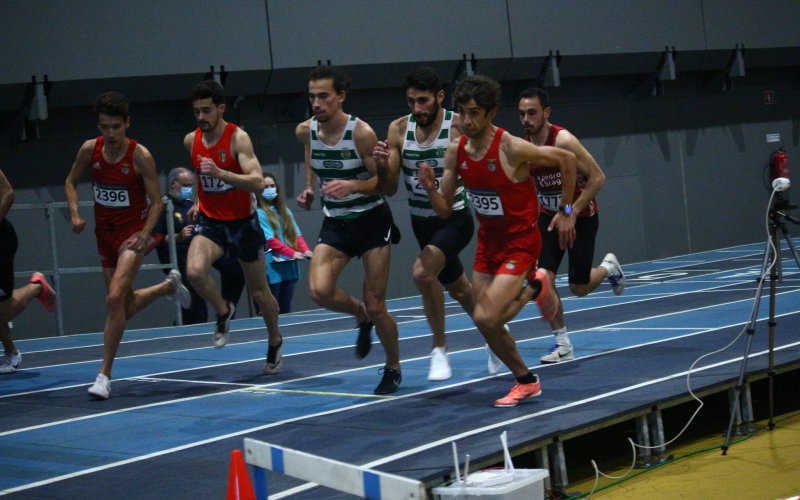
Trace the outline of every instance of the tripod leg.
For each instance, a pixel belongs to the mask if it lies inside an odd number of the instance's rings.
[[[780,229],[781,233],[783,236],[800,271],[800,256],[799,256],[792,239],[789,234],[786,228],[785,224],[781,224]],[[780,256],[780,251],[778,253]]]
[[[769,240],[767,242],[761,271],[758,282],[753,310],[747,328],[747,341],[738,379],[734,389],[735,393],[729,423],[724,442],[721,448],[723,456],[727,454],[737,410],[739,403],[744,382],[747,364],[757,321],[760,302],[762,296],[764,284],[768,271],[773,278],[771,282],[774,285],[775,265],[778,259],[773,263],[771,259],[773,254],[772,245],[777,239],[777,235],[775,226],[773,226],[773,230]]]

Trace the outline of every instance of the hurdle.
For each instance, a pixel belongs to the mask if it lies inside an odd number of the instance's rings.
[[[362,467],[271,444],[250,438],[244,438],[245,462],[254,467],[254,488],[257,500],[267,500],[268,490],[266,470],[269,470],[307,481],[339,491],[372,500],[424,500],[428,498],[424,484],[420,481]]]

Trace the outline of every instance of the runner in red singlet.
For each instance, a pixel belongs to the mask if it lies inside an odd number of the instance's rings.
[[[551,111],[548,94],[541,88],[530,88],[523,91],[517,101],[520,120],[527,134],[525,139],[538,146],[552,146],[572,152],[577,156],[577,178],[571,206],[562,201],[562,185],[560,173],[557,168],[532,166],[535,170],[533,177],[538,193],[541,221],[546,227],[560,208],[574,220],[576,236],[573,246],[568,249],[561,248],[556,236],[540,227],[543,244],[538,266],[547,272],[553,282],[565,253],[568,252],[568,279],[570,289],[575,296],[586,296],[608,278],[616,295],[623,293],[625,286],[625,277],[616,255],[608,252],[599,267],[592,267],[596,236],[599,225],[598,205],[595,198],[605,182],[605,175],[593,157],[572,133],[560,126],[550,123],[549,119]],[[558,311],[550,324],[556,341],[548,353],[540,358],[541,363],[555,363],[573,359],[574,355],[564,319],[563,305],[559,297]]]
[[[504,326],[529,300],[536,300],[545,319],[551,319],[557,308],[556,297],[546,273],[536,270],[541,240],[536,224],[538,216],[536,196],[527,163],[559,167],[565,189],[564,202],[570,204],[575,181],[576,159],[573,153],[548,147],[538,147],[506,132],[492,124],[500,99],[500,85],[492,79],[477,75],[461,81],[453,94],[461,119],[462,138],[448,146],[440,191],[436,191],[434,171],[428,165],[421,166],[419,174],[420,184],[428,191],[433,208],[443,218],[449,217],[458,174],[468,190],[479,222],[478,241],[472,279],[472,288],[475,299],[474,321],[490,347],[516,378],[516,384],[506,396],[495,401],[496,407],[512,407],[522,400],[541,394],[539,378],[530,371],[516,348],[516,342]],[[562,247],[569,248],[574,238],[573,220],[559,213],[553,219],[550,229],[557,230]]]
[[[215,348],[225,347],[230,335],[230,322],[235,311],[235,304],[224,299],[209,274],[211,264],[227,253],[237,259],[242,269],[252,300],[259,306],[269,337],[263,374],[276,373],[282,366],[282,338],[278,326],[278,304],[269,289],[266,277],[264,250],[266,241],[255,211],[255,193],[263,190],[263,175],[249,135],[235,124],[226,122],[223,117],[226,106],[222,85],[212,80],[198,83],[190,93],[190,99],[198,127],[184,137],[184,145],[191,156],[191,162],[197,174],[197,198],[195,204],[189,211],[190,218],[197,221],[195,228],[196,234],[190,244],[187,257],[187,273],[193,287],[216,310],[217,318],[213,341]]]
[[[162,235],[151,235],[152,231],[163,209],[155,163],[151,154],[144,146],[125,136],[130,125],[129,104],[125,96],[117,92],[106,92],[97,97],[94,104],[94,111],[101,136],[85,141],[79,150],[65,183],[66,196],[69,207],[73,232],[80,233],[85,229],[86,222],[79,213],[78,181],[90,172],[92,180],[97,246],[107,290],[107,316],[104,328],[104,352],[101,370],[88,392],[97,399],[109,398],[112,365],[128,319],[161,296],[173,296],[185,306],[191,300],[188,290],[182,285],[179,270],[172,270],[163,283],[134,291],[132,285],[144,256],[156,247]]]

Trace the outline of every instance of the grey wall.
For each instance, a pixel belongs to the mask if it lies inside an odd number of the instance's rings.
[[[354,76],[354,87],[344,107],[369,122],[382,137],[391,119],[406,113],[399,85],[405,72],[423,63],[435,66],[450,89],[463,55],[475,58],[477,71],[502,80],[505,99],[496,123],[520,135],[513,96],[536,80],[549,51],[560,53],[562,87],[550,89],[554,106],[553,121],[571,129],[597,159],[609,179],[600,195],[601,225],[596,258],[614,250],[627,263],[764,239],[765,167],[771,152],[782,144],[796,166],[800,153],[800,4],[794,1],[694,0],[638,2],[620,0],[549,2],[519,0],[385,1],[340,0],[332,10],[330,2],[303,0],[235,0],[222,10],[215,1],[137,2],[134,11],[123,1],[89,2],[74,0],[0,1],[0,164],[17,190],[17,204],[64,200],[63,181],[81,142],[97,134],[89,106],[96,93],[114,88],[128,94],[134,103],[130,135],[149,147],[163,176],[171,167],[188,163],[180,139],[195,126],[184,95],[211,67],[225,66],[229,98],[227,119],[243,126],[252,137],[260,162],[277,176],[291,196],[303,186],[302,149],[294,137],[294,126],[306,116],[304,92],[306,72],[320,60],[343,66]],[[62,292],[67,333],[101,330],[104,318],[102,278],[97,274],[64,278]],[[50,268],[50,245],[44,213],[14,211],[10,217],[21,238],[16,271]],[[405,240],[394,251],[389,297],[416,295],[409,271],[416,251],[402,191],[389,200]],[[54,218],[60,267],[97,266],[92,227],[80,236],[71,233],[65,211]],[[25,96],[32,75],[51,80],[49,118],[35,126],[24,119]],[[54,321],[34,305],[14,322],[18,338],[53,334]],[[675,46],[677,80],[662,82],[658,95],[652,95],[655,74],[665,46]],[[164,300],[130,322],[130,328],[171,324],[171,305]],[[746,76],[732,80],[723,93],[725,67],[736,44],[745,46]],[[315,241],[322,217],[318,209],[294,212],[309,243]],[[350,292],[361,293],[361,261],[353,261],[341,282]],[[302,281],[295,296],[296,309],[313,308]],[[160,271],[141,271],[137,287],[161,280]],[[780,133],[781,144],[766,143],[766,133]],[[764,104],[764,91],[774,91],[774,104]],[[81,199],[90,199],[89,185],[81,187]],[[474,243],[463,254],[471,265]]]

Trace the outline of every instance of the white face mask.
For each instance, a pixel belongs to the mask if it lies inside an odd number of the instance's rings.
[[[262,192],[262,195],[265,199],[270,200],[274,200],[277,196],[277,188],[273,187],[267,187],[269,188],[265,188]]]

